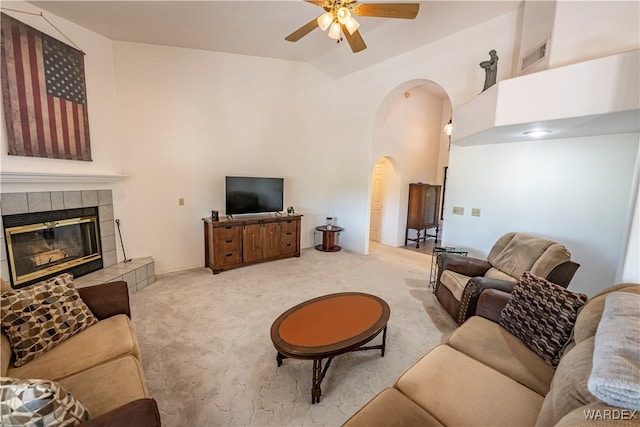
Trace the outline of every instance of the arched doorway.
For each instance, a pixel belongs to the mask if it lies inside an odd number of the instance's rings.
[[[444,179],[444,169],[448,163],[449,140],[443,128],[451,119],[451,102],[445,90],[435,82],[428,80],[413,80],[398,86],[387,95],[376,112],[373,125],[371,153],[370,220],[369,236],[371,241],[378,241],[382,244],[397,247],[404,245],[409,183],[420,182],[442,186]]]

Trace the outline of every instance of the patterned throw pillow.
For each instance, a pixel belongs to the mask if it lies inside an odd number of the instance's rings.
[[[1,377],[0,382],[0,426],[73,426],[89,419],[90,414],[86,407],[57,383],[49,380],[31,379],[18,379],[6,377]]]
[[[60,343],[98,321],[90,310],[82,300],[74,286],[72,274],[64,274],[54,278],[17,290],[3,293],[0,297],[1,325],[4,333],[8,337],[15,356],[15,368],[20,366],[51,349]]]
[[[521,340],[533,351],[544,359],[546,363],[554,367],[558,365],[562,351],[570,338],[579,309],[587,302],[587,296],[580,293],[574,293],[526,271],[516,284],[506,305],[501,314],[499,324]]]

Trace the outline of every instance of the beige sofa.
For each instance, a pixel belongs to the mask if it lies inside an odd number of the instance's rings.
[[[434,348],[398,379],[394,386],[382,391],[343,424],[348,427],[363,426],[546,426],[595,425],[606,424],[618,426],[629,425],[640,425],[640,414],[607,405],[593,396],[586,386],[592,368],[595,334],[603,312],[606,295],[612,292],[627,292],[640,294],[640,284],[625,284],[612,287],[591,298],[579,313],[573,331],[573,338],[555,370],[521,341],[496,322],[510,295],[496,290],[485,291],[480,298],[476,315],[457,328],[445,343]],[[635,313],[635,322],[639,321],[640,313]],[[589,415],[597,420],[586,420]]]
[[[2,376],[20,379],[45,379],[55,381],[76,398],[90,411],[91,418],[82,425],[119,426],[133,425],[140,426],[155,426],[161,424],[155,400],[150,399],[140,360],[140,350],[130,318],[129,298],[126,282],[114,282],[78,289],[81,298],[99,321],[20,367],[15,367],[13,363],[14,355],[8,337],[2,332],[0,361]]]

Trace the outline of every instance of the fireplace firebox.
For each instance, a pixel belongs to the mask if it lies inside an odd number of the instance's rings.
[[[71,272],[76,278],[102,268],[103,264],[97,207],[83,208],[20,214],[3,216],[8,262],[12,288],[20,288],[64,272]]]

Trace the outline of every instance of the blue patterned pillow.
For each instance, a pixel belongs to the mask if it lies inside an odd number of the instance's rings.
[[[573,328],[580,308],[586,303],[588,297],[584,294],[572,292],[526,271],[514,287],[510,297],[502,313],[498,323],[521,340],[533,351],[544,359],[546,363],[554,367],[558,365],[563,349],[571,337]]]

